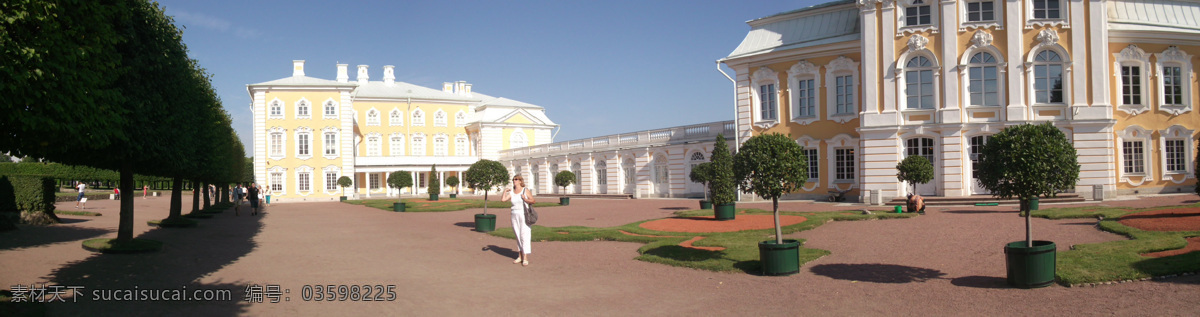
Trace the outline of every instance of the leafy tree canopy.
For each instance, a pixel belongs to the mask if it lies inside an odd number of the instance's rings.
[[[554,184],[559,187],[564,188],[571,185],[575,183],[577,179],[575,174],[573,172],[564,170],[555,175],[554,180]]]
[[[1054,197],[1058,190],[1073,187],[1078,180],[1080,167],[1078,163],[1076,150],[1066,138],[1063,132],[1047,121],[1042,124],[1026,124],[1008,127],[991,137],[983,147],[979,162],[977,177],[981,185],[995,196],[1003,198],[1017,197],[1023,199],[1041,196]]]
[[[711,201],[715,205],[723,205],[733,203],[736,199],[736,184],[733,171],[733,158],[725,139],[720,133],[716,138],[713,151],[711,157],[711,163],[709,189],[713,196]]]

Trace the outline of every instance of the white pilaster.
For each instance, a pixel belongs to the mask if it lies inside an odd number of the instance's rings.
[[[1074,113],[1074,119],[1078,120],[1099,119],[1113,119],[1112,103],[1110,99],[1110,66],[1108,54],[1109,40],[1107,25],[1107,17],[1106,0],[1093,0],[1089,2],[1090,12],[1086,30],[1090,40],[1090,54],[1092,54],[1092,64],[1087,67],[1091,75],[1092,104],[1086,109],[1075,108]],[[1077,21],[1074,27],[1078,32],[1082,27],[1082,21]]]
[[[1072,70],[1071,77],[1072,109],[1077,109],[1081,107],[1087,107],[1087,96],[1088,88],[1087,81],[1088,73],[1098,69],[1089,69],[1086,64],[1088,52],[1086,43],[1087,39],[1086,31],[1091,31],[1090,27],[1086,28],[1082,27],[1086,24],[1084,4],[1082,0],[1070,0],[1069,6],[1070,14],[1070,23],[1073,29],[1070,46]],[[1108,49],[1092,52],[1103,57],[1098,60],[1107,61]],[[1100,88],[1107,91],[1107,86],[1096,86],[1092,89]],[[1104,28],[1104,24],[1100,24],[1100,28]],[[1069,113],[1066,118],[1072,118]]]
[[[1007,37],[1007,55],[1005,59],[1008,61],[1008,85],[1006,90],[1008,94],[1008,105],[1006,110],[1007,118],[1001,118],[1002,121],[1023,121],[1028,120],[1028,112],[1024,95],[1025,88],[1024,63],[1025,58],[1023,52],[1025,48],[1022,31],[1024,23],[1022,19],[1023,7],[1023,0],[1008,0],[1005,5],[1005,22]]]
[[[957,60],[959,44],[957,34],[958,16],[955,5],[957,1],[951,0],[941,0],[942,35],[941,40],[942,56],[941,61],[942,71],[941,82],[943,86],[941,99],[942,107],[938,109],[939,123],[958,123],[963,122],[961,105],[959,103],[959,83],[957,74],[958,70]]]

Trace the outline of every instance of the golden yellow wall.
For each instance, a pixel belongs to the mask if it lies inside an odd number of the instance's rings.
[[[443,103],[413,102],[410,107],[407,102],[358,101],[353,104],[358,116],[356,119],[362,139],[356,146],[361,156],[365,156],[367,149],[365,136],[371,133],[378,133],[382,135],[380,151],[381,156],[389,156],[391,144],[390,137],[392,133],[404,133],[404,155],[412,155],[412,134],[421,133],[425,134],[426,156],[434,156],[434,136],[440,133],[447,134],[447,155],[454,156],[462,156],[469,155],[469,146],[466,153],[455,153],[455,137],[459,134],[466,134],[465,127],[456,126],[455,116],[460,109],[464,113],[468,111],[467,105]],[[380,112],[380,126],[368,126],[366,122],[367,112],[373,108]],[[393,109],[399,109],[403,114],[403,126],[390,126],[390,114]],[[447,119],[447,127],[434,127],[434,114],[440,109],[446,113]],[[413,126],[411,113],[418,109],[424,112],[424,126]]]
[[[341,156],[339,143],[339,157],[334,159],[327,159],[323,156],[324,146],[322,137],[323,131],[326,127],[340,128],[340,119],[324,119],[323,110],[324,102],[331,98],[340,104],[340,94],[336,92],[323,92],[268,91],[265,95],[265,104],[264,111],[269,111],[269,107],[272,101],[278,99],[284,103],[284,119],[270,119],[269,115],[265,122],[267,142],[267,179],[259,180],[265,183],[269,182],[270,168],[277,166],[285,167],[285,187],[286,193],[272,193],[274,197],[287,198],[312,197],[326,197],[337,196],[341,194],[328,195],[324,193],[324,168],[331,165],[341,167]],[[270,154],[269,133],[271,129],[277,127],[285,129],[284,158],[280,160],[272,160]],[[312,157],[308,159],[302,159],[296,158],[297,143],[296,132],[299,127],[306,127],[312,130],[310,144]],[[313,169],[311,182],[312,194],[305,196],[295,195],[298,184],[296,171],[299,166],[307,166]],[[309,101],[311,119],[296,119],[296,112],[295,103],[303,97]]]

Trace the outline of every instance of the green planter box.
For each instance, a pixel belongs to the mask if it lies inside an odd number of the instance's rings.
[[[568,197],[560,197],[560,205],[565,206],[569,205],[570,201],[570,198]]]
[[[734,220],[736,212],[735,207],[736,203],[728,203],[728,204],[715,205],[714,215],[716,220]]]
[[[711,201],[704,200],[700,200],[700,208],[703,210],[708,210],[713,208],[712,203]]]
[[[450,194],[449,197],[453,199],[453,198],[457,198],[457,194]]]
[[[764,275],[772,276],[789,275],[799,272],[799,254],[798,250],[800,243],[794,239],[784,239],[782,244],[778,244],[773,240],[759,242],[760,258]]]
[[[1028,210],[1032,211],[1039,210],[1039,208],[1040,198],[1036,197],[1035,197],[1028,200],[1021,200],[1020,202],[1021,206],[1028,206]],[[1024,210],[1024,208],[1021,209]]]
[[[495,230],[496,215],[492,214],[475,214],[475,230],[479,232],[490,232]]]
[[[432,201],[438,201],[438,194],[429,194],[429,200]]]
[[[343,202],[347,200],[347,196],[340,196],[339,199],[339,201],[343,201]]]
[[[393,208],[394,212],[405,212],[405,204],[403,203],[393,203]]]
[[[1026,241],[1009,242],[1005,247],[1007,274],[1007,283],[1012,286],[1020,288],[1036,288],[1049,286],[1055,281],[1056,259],[1056,245],[1051,241],[1033,240],[1033,247],[1026,247]]]

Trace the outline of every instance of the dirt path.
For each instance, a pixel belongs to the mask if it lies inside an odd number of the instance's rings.
[[[94,254],[80,248],[80,240],[116,235],[116,201],[89,202],[89,211],[103,211],[103,217],[64,216],[70,223],[48,227],[26,227],[0,236],[0,285],[40,283],[86,286],[85,296],[98,289],[230,289],[235,301],[147,302],[101,302],[88,299],[50,305],[51,315],[287,315],[520,315],[968,315],[1193,315],[1200,310],[1200,278],[1194,276],[1098,287],[1021,290],[1004,287],[1003,243],[1023,239],[1023,222],[1010,207],[931,208],[927,215],[901,220],[834,222],[792,236],[807,239],[806,246],[830,250],[831,255],[806,264],[796,276],[766,277],[740,273],[716,273],[636,261],[638,244],[615,242],[535,242],[529,268],[510,263],[515,254],[514,241],[472,231],[474,210],[426,213],[393,213],[371,208],[338,203],[274,204],[260,217],[222,213],[192,229],[160,229],[148,227],[144,221],[165,218],[168,198],[138,199],[135,226],[137,235],[166,242],[159,253],[119,256]],[[571,206],[539,208],[540,225],[606,227],[671,216],[673,211],[697,208],[695,200],[607,200],[573,199]],[[1056,241],[1062,250],[1073,244],[1122,239],[1094,229],[1094,220],[1034,220],[1034,237]],[[305,285],[395,285],[396,299],[382,302],[304,301],[301,292]],[[242,300],[248,285],[278,284],[291,301],[278,303],[250,303]],[[783,210],[861,210],[862,206],[782,202]],[[1138,206],[1180,204],[1196,197],[1179,195],[1118,203]],[[490,208],[501,228],[509,226],[509,210]],[[59,208],[72,209],[73,203],[59,203]]]

